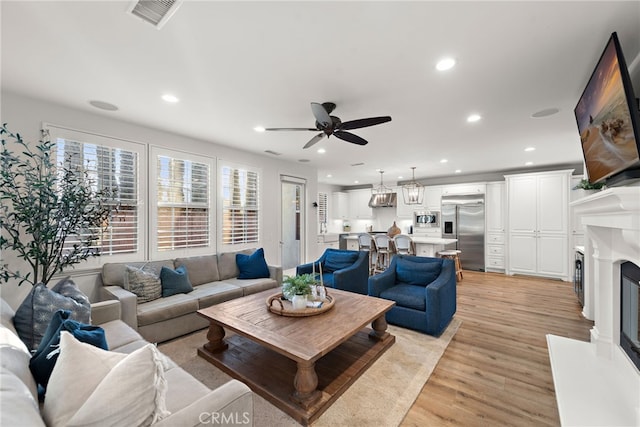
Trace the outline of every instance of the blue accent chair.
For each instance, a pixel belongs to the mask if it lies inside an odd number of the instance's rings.
[[[367,295],[368,291],[368,284],[369,270],[368,266],[369,258],[368,252],[364,251],[358,251],[331,249],[329,247],[317,261],[297,266],[296,275],[312,273],[315,264],[315,271],[318,275],[320,269],[319,265],[322,264],[323,282],[325,287],[338,289],[357,293]]]
[[[451,321],[456,310],[456,276],[454,262],[449,259],[422,257],[407,255],[395,255],[392,260],[389,268],[380,274],[372,276],[368,279],[368,293],[372,296],[395,301],[396,305],[385,315],[388,323],[420,331],[433,336],[439,336]]]

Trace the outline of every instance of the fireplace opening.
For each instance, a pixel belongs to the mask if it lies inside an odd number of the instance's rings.
[[[636,366],[640,371],[640,267],[631,262],[626,262],[621,265],[621,323],[620,344],[622,348]]]

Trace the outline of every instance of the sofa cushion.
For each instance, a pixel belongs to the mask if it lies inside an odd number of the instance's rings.
[[[179,267],[184,266],[187,270],[190,283],[194,286],[197,286],[206,283],[218,281],[219,279],[217,256],[215,255],[208,255],[204,256],[198,256],[182,258],[175,258],[174,265],[176,269]]]
[[[146,344],[142,336],[128,325],[120,320],[115,320],[101,324],[101,326],[105,332],[105,334],[109,350],[114,351],[120,351],[121,348],[132,343],[139,343]]]
[[[242,289],[242,294],[244,296],[270,289],[276,288],[278,284],[276,280],[268,278],[252,279],[242,279],[236,278],[234,279],[229,279],[224,281],[224,283],[229,284]]]
[[[152,272],[159,277],[161,269],[164,266],[172,269],[174,266],[173,260],[161,260],[159,261],[136,262],[120,263],[104,263],[102,269],[101,278],[103,286],[119,286],[124,288],[124,284],[125,270],[127,265],[139,268],[144,268],[144,270]]]
[[[125,268],[124,288],[132,293],[136,294],[138,304],[154,300],[162,296],[161,278],[152,271],[145,271],[145,266],[141,267],[136,267],[128,265]]]
[[[324,273],[329,273],[337,271],[351,266],[355,263],[358,258],[359,253],[356,251],[332,250],[328,250],[325,257],[322,268]]]
[[[27,297],[16,311],[14,318],[14,324],[19,336],[30,350],[36,350],[46,330],[53,315],[57,310],[62,309],[71,311],[71,318],[83,323],[90,323],[90,312],[91,308],[89,300],[78,288],[71,279],[67,277],[59,281],[53,288],[49,289],[42,283],[34,285]]]
[[[243,296],[243,289],[236,285],[224,282],[215,282],[211,283],[203,284],[194,288],[194,290],[188,295],[197,298],[199,310],[210,306]]]
[[[128,355],[107,351],[79,342],[67,332],[62,332],[60,344],[60,356],[52,374],[44,404],[43,416],[48,426],[87,425],[148,425],[167,416],[165,400],[167,386],[164,374],[163,358],[154,345],[148,344]]]
[[[173,413],[188,406],[193,403],[194,396],[204,396],[210,393],[210,389],[196,379],[191,375],[181,368],[174,364],[174,367],[165,372],[165,377],[169,385],[167,392],[166,399],[167,410]]]
[[[396,269],[396,282],[404,284],[425,286],[437,279],[441,271],[441,261],[431,262],[416,262],[407,257],[397,258]]]
[[[137,306],[138,322],[138,326],[144,326],[171,319],[187,314],[196,312],[198,309],[198,299],[188,294],[184,294],[180,293],[172,296],[162,298]]]
[[[70,312],[65,310],[58,310],[53,316],[38,348],[30,360],[29,367],[37,383],[46,388],[50,376],[59,355],[59,351],[60,335],[61,331],[68,331],[78,340],[106,350],[108,349],[104,331],[101,327],[92,325],[85,324],[69,319]]]
[[[398,284],[380,293],[380,297],[386,299],[396,301],[397,306],[409,308],[422,311],[426,311],[426,291],[424,286],[419,286],[404,284]]]
[[[193,288],[189,280],[189,276],[184,265],[174,270],[163,266],[160,275],[162,286],[162,298],[181,293],[187,293],[192,292]]]
[[[0,325],[0,366],[3,370],[7,370],[17,377],[25,386],[31,394],[33,399],[37,401],[37,385],[29,369],[29,362],[31,355],[25,344],[20,339],[13,329],[4,325]],[[4,384],[0,380],[0,385]],[[0,386],[0,391],[4,388]],[[0,425],[6,425],[1,422]]]
[[[45,426],[40,414],[37,401],[32,395],[27,387],[20,378],[11,371],[3,367],[0,370],[0,425],[5,426],[28,426],[30,427]]]
[[[247,249],[238,251],[231,252],[221,253],[217,255],[218,264],[219,280],[225,280],[230,278],[234,278],[238,277],[239,273],[239,269],[236,262],[236,255],[240,253],[241,254],[250,255],[256,250],[252,249]]]
[[[264,252],[263,248],[259,248],[252,255],[240,254],[242,253],[236,254],[236,260],[239,270],[238,279],[253,279],[268,278],[270,274],[269,269],[264,257]]]

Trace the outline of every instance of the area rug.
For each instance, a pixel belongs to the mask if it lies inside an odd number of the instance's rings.
[[[312,426],[360,426],[393,427],[399,425],[422,389],[462,322],[454,318],[443,334],[436,338],[406,329],[390,325],[387,330],[396,337],[396,342],[315,422]],[[159,349],[196,378],[212,389],[218,387],[232,378],[197,355],[196,349],[206,343],[206,329],[159,345]],[[254,404],[253,425],[257,427],[293,427],[299,425],[295,420],[258,395],[254,393]]]

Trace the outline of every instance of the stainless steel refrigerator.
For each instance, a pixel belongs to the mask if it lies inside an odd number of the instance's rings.
[[[484,243],[485,233],[485,211],[484,194],[474,194],[472,195],[460,195],[442,196],[441,216],[442,232],[442,237],[458,239],[457,243],[446,245],[444,249],[457,249],[461,251],[460,258],[463,269],[485,271]]]

